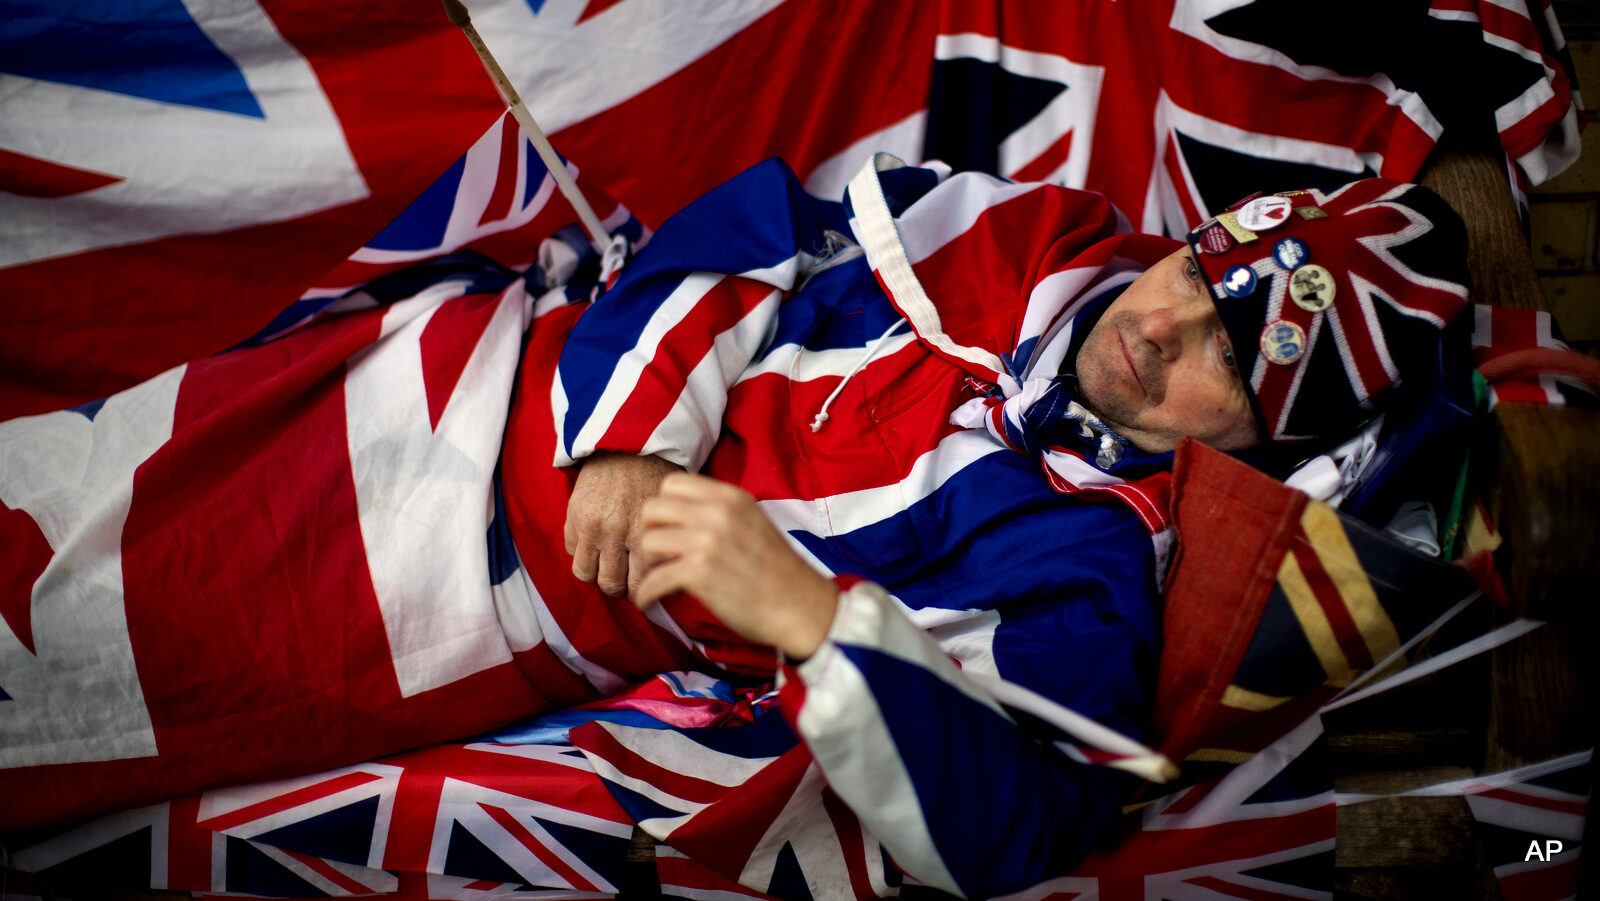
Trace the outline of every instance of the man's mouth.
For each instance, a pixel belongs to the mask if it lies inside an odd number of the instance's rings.
[[[1143,394],[1149,396],[1149,390],[1145,383],[1138,366],[1127,343],[1125,336],[1120,331],[1117,336],[1119,349],[1133,378]]]

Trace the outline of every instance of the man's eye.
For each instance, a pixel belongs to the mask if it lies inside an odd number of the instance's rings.
[[[1199,283],[1201,280],[1201,274],[1196,262],[1191,257],[1186,261],[1185,276],[1192,281]]]
[[[1235,361],[1234,354],[1230,346],[1224,345],[1221,352],[1223,361],[1227,366],[1231,368],[1235,367]]]

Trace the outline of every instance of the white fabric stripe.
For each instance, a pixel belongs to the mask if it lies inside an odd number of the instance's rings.
[[[1584,803],[1583,797],[1528,783],[1532,780],[1587,764],[1593,757],[1593,748],[1529,765],[1499,772],[1443,782],[1406,791],[1376,794],[1364,793],[1338,793],[1337,802],[1341,805],[1388,797],[1444,797],[1475,793],[1495,789],[1516,787],[1517,791],[1552,800]]]
[[[1563,839],[1574,843],[1582,840],[1584,835],[1585,817],[1582,813],[1567,813],[1518,803],[1508,799],[1487,797],[1469,791],[1464,795],[1476,821],[1536,834],[1542,837]]]
[[[369,572],[384,623],[401,695],[406,698],[512,660],[489,589],[486,539],[493,476],[519,357],[524,293],[519,281],[503,293],[491,320],[465,366],[435,428],[431,424],[420,349],[421,336],[439,307],[461,293],[460,283],[438,285],[391,307],[383,318],[386,337],[352,357],[348,365],[344,393],[350,463]]]
[[[653,314],[632,348],[618,359],[600,398],[574,440],[570,456],[575,459],[592,453],[596,443],[604,434],[637,385],[641,374],[653,359],[661,340],[725,277],[719,274],[695,273],[684,278]],[[556,419],[557,429],[562,428],[562,419]],[[681,464],[686,463],[686,458],[671,461]]]
[[[966,32],[954,34],[941,34],[936,37],[934,52],[934,59],[943,61],[963,58],[974,59],[992,64],[1000,61],[1001,46],[998,37],[979,33]]]
[[[622,690],[630,684],[628,680],[599,664],[589,660],[575,647],[541,597],[535,595],[534,613],[547,647],[572,671],[582,676],[603,695],[610,695]]]
[[[149,828],[153,844],[159,844],[161,852],[165,852],[170,820],[170,803],[163,803],[125,811],[95,819],[12,852],[5,862],[5,866],[31,873],[45,870],[77,857],[87,849],[102,846]],[[153,870],[151,888],[166,888],[166,854],[155,855],[156,848],[152,847],[152,863],[161,869],[159,876]]]
[[[809,350],[798,344],[789,343],[774,347],[760,360],[753,363],[738,376],[736,384],[764,375],[783,375],[790,382],[806,382],[827,377],[844,377],[860,358],[866,346],[833,348],[822,350]],[[883,343],[875,357],[887,357],[916,342],[916,336],[909,332],[893,335]]]
[[[862,160],[870,158],[874,152],[883,151],[904,159],[916,158],[921,156],[927,116],[926,110],[919,109],[905,118],[878,131],[859,138],[847,147],[815,166],[805,180],[805,190],[811,195],[832,200],[842,196],[850,179],[859,168]],[[939,164],[924,163],[931,167]]]
[[[1015,453],[999,446],[984,433],[973,430],[964,430],[947,435],[936,447],[918,457],[906,477],[899,482],[815,499],[772,499],[761,501],[760,506],[782,531],[800,530],[826,537],[846,533],[877,522],[904,510],[930,495],[948,480],[979,459],[993,453]]]
[[[851,878],[842,850],[842,838],[832,826],[831,818],[817,816],[816,803],[826,785],[821,768],[812,763],[789,794],[782,808],[751,851],[737,881],[744,886],[769,886],[783,849],[787,845],[805,876],[813,897],[848,897],[851,893]],[[869,855],[867,869],[874,870],[874,857]]]
[[[1002,44],[1000,64],[1005,70],[1033,78],[1057,82],[1067,86],[1030,120],[1006,136],[997,147],[999,171],[1010,177],[1054,146],[1066,132],[1070,134],[1067,159],[1053,169],[1032,179],[1082,189],[1086,184],[1105,69],[1101,66],[1078,64],[1059,56],[1022,50]]]
[[[1323,731],[1321,719],[1313,714],[1285,735],[1235,768],[1204,798],[1189,810],[1179,814],[1165,815],[1159,808],[1147,816],[1146,828],[1193,828],[1250,819],[1273,818],[1315,808],[1331,802],[1332,791],[1306,798],[1280,802],[1246,804],[1246,800],[1302,754]],[[1186,795],[1174,796],[1174,802]]]
[[[1544,625],[1542,621],[1523,618],[1512,622],[1493,631],[1408,668],[1360,691],[1342,695],[1322,708],[1319,713],[1339,708],[1406,683],[1503,644]]]
[[[32,587],[29,604],[34,652],[0,619],[0,673],[11,700],[0,703],[0,768],[154,756],[158,752],[127,625],[123,578],[122,535],[131,505],[136,470],[171,438],[177,400],[187,367],[179,366],[107,399],[93,418],[68,410],[0,422],[0,501],[32,518],[54,553]]]
[[[706,748],[679,732],[668,729],[650,729],[603,722],[601,726],[632,752],[679,775],[728,787],[741,785],[771,763],[774,758],[746,758],[719,752],[708,752]]]
[[[366,763],[310,775],[209,791],[202,795],[196,822],[206,828],[247,839],[302,820],[346,806],[366,797],[378,797],[382,803],[392,807],[393,795],[402,771],[402,767],[373,763]],[[272,812],[233,827],[221,829],[206,825],[209,821],[260,802],[281,797],[295,791],[319,785],[342,776],[355,773],[375,775],[379,778],[281,810]]]
[[[1177,767],[1164,755],[1088,717],[1018,684],[997,677],[963,670],[964,675],[986,691],[996,700],[1006,705],[1029,713],[1063,730],[1083,744],[1129,758],[1106,764],[1133,773],[1153,782],[1165,782],[1179,775]]]
[[[708,353],[687,375],[684,385],[673,406],[641,448],[640,454],[652,454],[684,466],[689,472],[697,472],[703,467],[719,436],[729,388],[738,378],[751,358],[770,341],[777,324],[777,309],[783,296],[775,288],[737,322],[716,336]]]
[[[888,289],[892,300],[923,340],[947,354],[989,371],[1003,387],[1012,383],[1000,358],[984,350],[958,345],[943,333],[936,309],[915,276],[877,178],[877,166],[892,168],[901,163],[886,154],[878,154],[850,181],[849,194],[856,217],[851,220],[852,228],[870,263]]]
[[[1358,307],[1365,321],[1364,326],[1368,334],[1373,336],[1371,343],[1383,371],[1393,382],[1399,382],[1400,374],[1389,352],[1373,299],[1374,295],[1382,293],[1376,285],[1353,272],[1348,272],[1358,303]],[[1365,404],[1369,401],[1364,383],[1355,366],[1353,356],[1346,358],[1346,368],[1359,401]],[[1341,314],[1328,317],[1318,317],[1331,319],[1330,324],[1338,338],[1338,344],[1342,357],[1350,346]],[[1305,357],[1311,356],[1309,347]]]
[[[443,871],[451,833],[458,823],[516,871],[530,884],[571,887],[564,877],[532,851],[520,838],[494,819],[485,808],[498,807],[510,814],[535,840],[569,867],[577,876],[604,891],[614,891],[615,887],[561,842],[557,841],[535,818],[620,838],[631,834],[631,826],[555,805],[529,801],[526,797],[494,789],[458,778],[443,778],[438,804],[440,815],[436,823],[428,863],[428,870]]]
[[[959,672],[929,639],[896,612],[880,589],[870,583],[860,583],[842,594],[828,642],[797,668],[806,686],[805,700],[797,719],[798,730],[827,777],[827,782],[881,841],[902,869],[934,887],[960,896],[960,889],[938,851],[923,815],[911,777],[904,768],[871,688],[838,647],[837,642],[864,645],[913,662],[959,688]],[[1000,713],[991,700],[987,704]]]
[[[950,177],[930,190],[925,197],[907,208],[897,222],[889,218],[888,225],[898,233],[904,259],[913,267],[963,235],[990,209],[1018,197],[1041,190],[1036,183],[1009,183],[997,177],[981,173],[967,172]],[[853,192],[851,197],[858,220],[863,215],[860,203]],[[869,252],[868,258],[880,270],[882,257]],[[875,172],[872,187],[878,188]],[[883,217],[888,218],[887,208],[883,209]],[[875,192],[878,197],[882,196],[881,189]]]

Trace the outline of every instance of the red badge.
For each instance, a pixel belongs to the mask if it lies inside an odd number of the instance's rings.
[[[1201,233],[1196,243],[1203,252],[1214,254],[1223,254],[1236,247],[1236,242],[1224,226],[1219,223],[1208,228]]]

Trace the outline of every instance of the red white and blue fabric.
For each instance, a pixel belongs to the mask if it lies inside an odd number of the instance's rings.
[[[1012,389],[1057,369],[1068,349],[1075,313],[1102,305],[1174,242],[1127,233],[1104,199],[1065,189],[889,165],[879,158],[862,169],[872,191],[902,213],[879,225],[867,224],[855,186],[847,210],[809,197],[781,165],[756,166],[663,224],[614,285],[578,320],[564,347],[552,394],[562,441],[558,463],[598,450],[654,454],[746,487],[799,551],[825,572],[858,574],[881,584],[893,597],[859,586],[846,593],[827,649],[792,671],[798,732],[835,791],[910,875],[948,891],[971,895],[1017,888],[1081,855],[1115,800],[1110,781],[1047,746],[1039,712],[983,684],[992,678],[1136,736],[1146,685],[1157,548],[1168,537],[1112,492],[1075,498],[1057,493],[1035,459],[984,430],[951,423],[951,414],[973,398],[972,377]],[[771,674],[773,661],[732,645],[692,599],[670,599],[651,617],[656,627],[689,640],[699,655],[745,670]],[[1106,484],[1154,492],[1118,473],[1165,472],[1166,456],[1129,453],[1108,474],[1073,450],[1071,460]],[[971,812],[992,809],[1004,797],[1013,833]],[[1002,703],[1030,710],[1022,722]],[[806,249],[836,249],[819,262]],[[1013,843],[1022,831],[1043,840]]]
[[[1488,409],[1503,401],[1551,405],[1572,404],[1594,406],[1600,393],[1600,367],[1570,349],[1561,338],[1555,322],[1548,312],[1483,306],[1476,306],[1472,341],[1474,362],[1488,379]]]
[[[473,20],[555,143],[603,189],[652,224],[763,157],[783,156],[818,195],[833,198],[872,150],[1105,192],[1139,229],[1177,235],[1249,191],[1333,185],[1368,172],[1410,180],[1442,130],[1499,137],[1518,183],[1538,184],[1576,158],[1579,119],[1570,57],[1546,1],[1437,0],[1415,10],[1326,0],[1285,13],[1274,3],[1210,0],[1109,6],[1088,0],[1038,7],[998,1],[836,9],[790,0],[693,0],[664,11],[648,0],[476,0]],[[419,0],[376,9],[353,0],[260,0],[225,9],[161,2],[13,0],[0,27],[0,88],[8,100],[0,140],[0,290],[16,300],[0,309],[0,418],[61,408],[108,394],[255,335],[443,173],[504,109],[471,49],[434,4]]]

